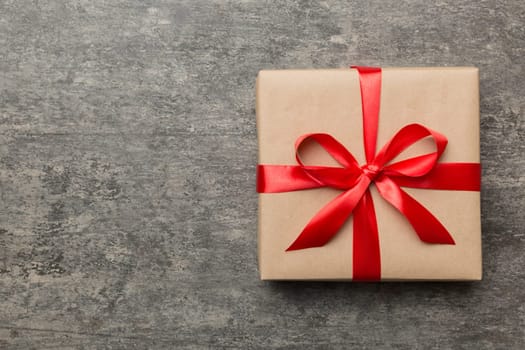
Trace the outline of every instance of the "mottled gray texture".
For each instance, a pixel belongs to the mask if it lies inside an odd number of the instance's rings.
[[[525,3],[521,0],[497,1],[204,1],[0,0],[0,345],[1,349],[202,348],[266,348],[471,349],[522,349],[525,345],[525,192],[525,96]],[[378,284],[323,283],[263,283],[258,280],[256,253],[257,197],[255,191],[256,138],[254,104],[254,84],[257,71],[266,68],[343,67],[350,63],[387,66],[472,65],[480,67],[483,182],[482,203],[484,254],[484,280],[480,283],[400,283]]]

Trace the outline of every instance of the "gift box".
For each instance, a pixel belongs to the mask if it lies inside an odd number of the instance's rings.
[[[382,68],[357,68],[306,70],[264,70],[259,72],[256,84],[256,104],[258,143],[257,189],[259,193],[258,250],[260,278],[264,280],[351,280],[355,281],[436,280],[481,280],[481,254],[479,136],[479,69],[472,67]]]

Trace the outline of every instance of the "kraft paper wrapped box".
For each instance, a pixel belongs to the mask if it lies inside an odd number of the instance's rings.
[[[342,68],[313,70],[264,70],[259,72],[256,84],[256,107],[260,165],[297,165],[295,143],[302,135],[316,133],[328,134],[341,143],[355,158],[359,165],[366,165],[363,133],[364,121],[359,70]],[[400,187],[428,210],[447,229],[455,244],[433,244],[422,241],[407,218],[379,194],[377,185],[372,181],[369,187],[375,211],[379,244],[380,279],[385,281],[458,280],[480,280],[482,274],[481,253],[480,190],[458,190]],[[433,67],[429,68],[382,68],[380,75],[380,93],[377,129],[376,153],[404,126],[415,122],[443,135],[449,140],[437,163],[467,163],[479,165],[479,80],[478,69],[473,67]],[[258,247],[259,271],[262,280],[355,280],[353,266],[356,262],[353,226],[354,215],[350,214],[336,234],[325,245],[303,249],[286,251],[313,217],[344,190],[328,186],[324,187],[272,193],[259,193]],[[306,142],[301,148],[300,159],[307,165],[341,167],[324,149],[314,142]],[[426,138],[409,147],[391,162],[434,152],[437,146]]]

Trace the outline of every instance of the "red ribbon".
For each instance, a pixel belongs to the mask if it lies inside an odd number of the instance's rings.
[[[407,218],[421,241],[433,244],[455,244],[453,238],[442,224],[424,207],[400,187],[448,190],[480,191],[480,163],[437,163],[448,142],[445,136],[420,124],[410,124],[400,129],[376,155],[376,146],[380,100],[381,80],[381,69],[369,67],[351,67],[357,69],[359,74],[363,117],[363,129],[366,164],[360,167],[355,158],[345,147],[329,134],[316,133],[299,136],[295,144],[297,165],[257,165],[257,192],[262,193],[273,193],[327,187],[338,189],[344,191],[325,206],[311,219],[297,238],[286,250],[289,251],[323,246],[332,239],[349,217],[353,214],[353,280],[379,280],[381,276],[381,263],[378,231],[373,201],[369,187],[373,182],[380,195]],[[300,157],[299,147],[308,140],[314,140],[343,167],[316,166],[304,165]],[[431,138],[435,146],[434,152],[391,163],[392,160],[404,150],[420,140],[427,137]]]

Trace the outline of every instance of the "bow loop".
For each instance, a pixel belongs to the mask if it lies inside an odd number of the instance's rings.
[[[313,133],[300,136],[296,141],[295,146],[297,163],[304,166],[300,156],[300,148],[309,141],[314,141],[320,145],[325,151],[341,165],[352,170],[358,169],[358,163],[353,155],[338,141],[331,135],[323,133]]]
[[[383,169],[385,175],[389,175],[415,177],[419,177],[427,174],[434,168],[445,149],[448,141],[445,136],[431,129],[419,124],[409,124],[398,131],[394,136],[377,154],[372,163]],[[404,151],[419,141],[428,137],[433,141],[435,147],[435,151],[389,164],[392,160]]]
[[[324,186],[333,187],[339,189],[348,189],[354,186],[358,180],[361,173],[357,162],[354,156],[339,142],[332,135],[321,133],[315,133],[313,134],[307,134],[303,135],[297,139],[295,144],[296,152],[296,158],[299,165],[304,171],[307,174],[313,179]],[[300,154],[301,147],[312,140],[320,145],[329,155],[339,163],[343,167],[317,166],[313,166],[305,165],[302,160]]]

